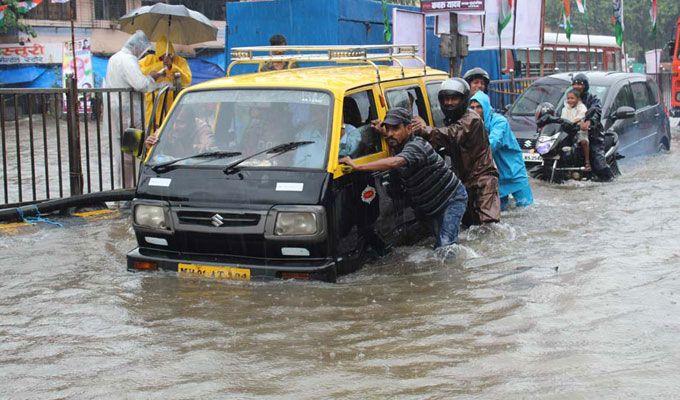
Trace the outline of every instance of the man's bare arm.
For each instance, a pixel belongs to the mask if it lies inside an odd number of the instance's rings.
[[[355,171],[387,171],[401,167],[407,164],[404,158],[396,156],[397,157],[390,157],[375,161],[360,165],[355,164],[353,160],[348,157],[344,157],[340,159],[341,163],[351,166]]]

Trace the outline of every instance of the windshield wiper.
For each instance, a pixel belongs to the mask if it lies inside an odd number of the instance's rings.
[[[167,171],[171,166],[181,161],[190,159],[203,158],[224,158],[237,156],[243,154],[240,152],[213,151],[211,152],[205,152],[181,158],[157,164],[150,167],[153,171],[158,173]]]
[[[224,171],[226,174],[230,174],[236,171],[236,167],[240,164],[259,155],[267,153],[268,154],[282,154],[291,150],[293,150],[301,146],[314,143],[315,142],[309,141],[297,141],[295,142],[283,143],[253,154],[242,158],[231,163],[225,166]]]

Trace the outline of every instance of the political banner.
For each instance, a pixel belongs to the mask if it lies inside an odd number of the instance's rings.
[[[75,64],[78,89],[94,88],[94,79],[92,63],[92,57],[90,44],[90,40],[86,38],[75,41]],[[63,47],[63,53],[62,74],[63,86],[66,87],[66,79],[68,75],[74,74],[73,51],[72,52],[71,42],[66,42]],[[86,107],[89,113],[91,110],[91,103],[89,100],[89,94],[84,102],[82,97],[79,102],[79,112],[84,113],[84,107]]]

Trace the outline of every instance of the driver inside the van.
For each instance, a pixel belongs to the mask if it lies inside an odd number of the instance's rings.
[[[326,107],[309,105],[309,114],[310,117],[302,128],[295,136],[295,141],[309,141],[314,143],[296,148],[293,166],[301,168],[323,168],[326,152],[324,151],[326,143],[326,136],[324,133],[326,130]]]

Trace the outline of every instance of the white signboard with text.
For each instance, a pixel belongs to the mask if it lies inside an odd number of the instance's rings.
[[[0,64],[4,65],[27,64],[62,64],[62,43],[46,43],[30,42],[23,45],[19,44],[0,44]]]

